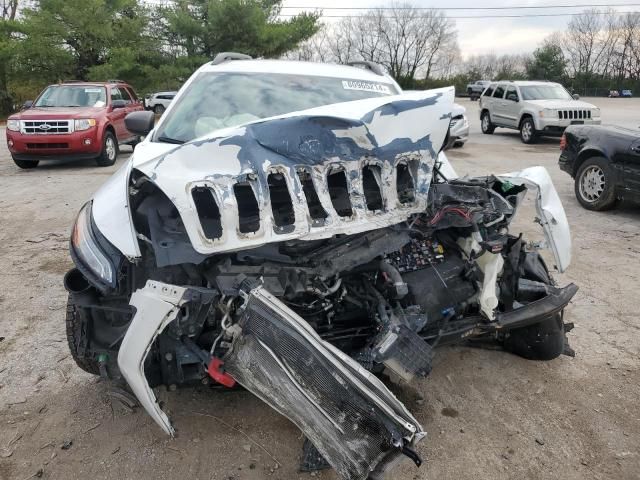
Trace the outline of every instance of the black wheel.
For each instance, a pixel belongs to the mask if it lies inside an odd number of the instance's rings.
[[[561,314],[558,314],[550,318],[539,323],[526,327],[510,331],[504,341],[503,345],[505,350],[530,360],[551,360],[558,357],[565,352],[565,347],[567,343],[564,325]]]
[[[154,113],[158,115],[162,115],[164,113],[165,109],[165,108],[163,105],[159,104],[153,108]]]
[[[78,350],[82,336],[82,327],[88,323],[81,317],[85,313],[76,307],[72,301],[71,296],[69,296],[66,313],[66,333],[69,347],[72,357],[78,366],[83,370],[91,374],[99,375],[99,368],[98,364],[95,360],[89,359],[79,355]]]
[[[537,134],[534,123],[532,118],[527,117],[521,122],[520,129],[520,134],[522,142],[526,144],[530,144],[534,143],[537,139]]]
[[[488,111],[484,111],[482,114],[481,119],[481,129],[484,134],[493,134],[495,130],[495,126],[491,123],[490,115]]]
[[[589,210],[600,211],[610,209],[614,207],[617,199],[613,182],[613,173],[609,162],[603,157],[592,157],[585,160],[581,165],[576,174],[574,186],[575,194],[580,204],[585,208]]]
[[[103,141],[103,146],[102,151],[100,155],[96,160],[97,165],[105,167],[108,166],[112,166],[116,161],[118,153],[118,144],[116,139],[114,135],[111,131],[107,131],[104,136]]]
[[[14,162],[19,168],[24,169],[30,169],[38,167],[39,161],[23,160],[19,160],[12,156],[12,158]]]

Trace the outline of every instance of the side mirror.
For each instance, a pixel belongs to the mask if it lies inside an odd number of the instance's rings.
[[[113,100],[112,103],[112,109],[118,109],[125,108],[127,104],[126,104],[125,100]]]
[[[579,100],[580,98],[581,97],[577,94],[572,94],[573,99],[575,100]]]
[[[32,107],[34,102],[33,100],[27,100],[23,103],[22,107],[23,111],[25,109],[28,109]]]
[[[155,113],[152,111],[136,111],[128,114],[124,120],[126,129],[136,135],[145,136],[153,130],[155,121]]]

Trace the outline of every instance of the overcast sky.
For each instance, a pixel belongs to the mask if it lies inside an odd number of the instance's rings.
[[[565,28],[571,16],[555,17],[505,18],[455,19],[458,32],[458,40],[463,58],[475,54],[493,53],[497,54],[510,53],[522,53],[531,51],[549,34]],[[640,11],[640,0],[512,0],[508,3],[497,0],[459,0],[432,2],[425,0],[413,0],[412,4],[419,7],[475,7],[538,6],[584,4],[635,4],[639,6],[615,7],[619,11]],[[328,7],[373,7],[389,5],[390,1],[368,0],[352,0],[348,2],[337,0],[284,0],[283,6],[303,6],[310,10],[314,8],[323,8],[324,15],[355,15],[363,12],[355,10],[332,10]],[[486,11],[480,10],[452,10],[446,12],[449,17],[483,15],[579,13],[585,8],[559,8],[551,6],[547,9],[507,10]],[[281,13],[293,14],[300,11],[286,8]],[[339,21],[339,18],[325,18],[326,22]]]

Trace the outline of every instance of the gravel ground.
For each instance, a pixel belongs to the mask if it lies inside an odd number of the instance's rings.
[[[596,213],[581,209],[574,196],[572,179],[557,168],[558,139],[544,140],[533,146],[521,145],[516,132],[498,130],[493,136],[480,135],[476,101],[459,100],[468,109],[473,131],[469,143],[449,155],[460,174],[500,173],[538,164],[548,168],[564,203],[573,233],[574,261],[566,274],[557,276],[559,283],[576,282],[581,288],[565,315],[576,327],[569,336],[577,358],[562,357],[551,362],[532,362],[501,352],[458,347],[439,349],[432,375],[410,387],[394,388],[430,434],[418,447],[426,463],[419,470],[406,463],[394,472],[393,479],[637,479],[640,471],[640,328],[636,304],[640,251],[640,214],[636,206],[624,205],[612,212]],[[97,168],[89,162],[45,164],[32,171],[22,171],[13,165],[3,143],[0,149],[0,399],[0,480],[33,478],[78,479],[305,479],[311,476],[297,471],[302,440],[297,428],[246,392],[216,393],[206,389],[159,393],[180,434],[169,440],[143,411],[127,412],[107,399],[108,385],[78,369],[68,354],[64,330],[65,293],[60,278],[71,265],[67,252],[68,232],[78,209],[117,167]],[[640,100],[598,99],[605,121],[637,128]],[[530,205],[524,206],[518,224],[526,233],[536,234]],[[334,480],[333,472],[324,471],[313,477]],[[129,153],[124,151],[117,163],[122,165]]]

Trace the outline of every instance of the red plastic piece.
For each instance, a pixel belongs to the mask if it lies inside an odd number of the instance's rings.
[[[221,359],[214,357],[211,361],[208,366],[207,371],[211,378],[217,382],[229,388],[234,387],[236,383],[235,379],[228,374],[224,372],[222,368],[224,363]]]

